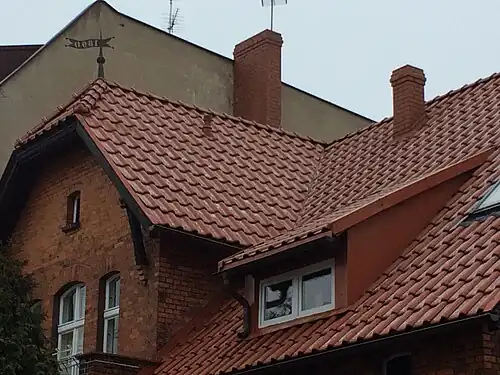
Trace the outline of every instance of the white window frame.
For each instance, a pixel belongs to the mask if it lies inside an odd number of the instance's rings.
[[[335,267],[333,258],[325,261],[296,270],[278,275],[261,281],[259,289],[259,328],[278,324],[296,319],[302,317],[330,310],[335,308]],[[329,267],[331,269],[332,279],[332,288],[331,303],[326,305],[306,310],[301,310],[302,302],[302,277]],[[266,321],[264,320],[265,306],[265,287],[288,280],[292,280],[292,313],[288,315]]]
[[[105,297],[105,306],[103,314],[104,319],[103,352],[107,353],[107,344],[109,321],[115,319],[116,319],[116,324],[118,328],[119,320],[120,294],[121,284],[120,275],[118,274],[113,276],[112,276],[106,280]],[[110,284],[114,281],[118,281],[117,288],[117,306],[109,308]],[[117,354],[116,352],[112,354]]]
[[[63,366],[67,366],[69,363],[69,374],[74,375],[78,375],[78,367],[75,356],[83,352],[83,347],[79,348],[79,332],[81,331],[81,338],[82,344],[84,339],[85,312],[86,294],[86,288],[84,284],[77,284],[70,288],[60,296],[59,303],[58,338],[57,357],[60,362],[66,362]],[[63,323],[64,301],[67,296],[74,291],[75,293],[75,300],[73,313],[74,317],[72,321]],[[62,340],[62,336],[72,332],[73,336],[72,340],[71,354],[61,359],[61,354],[66,351],[61,348]]]
[[[497,182],[487,190],[487,191],[480,200],[477,205],[474,212],[479,212],[488,210],[488,209],[500,206],[500,198],[496,198],[500,195],[500,182]]]

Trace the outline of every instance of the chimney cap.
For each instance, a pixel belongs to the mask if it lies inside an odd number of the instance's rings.
[[[403,81],[412,80],[423,85],[426,81],[425,72],[420,68],[408,64],[396,69],[392,72],[390,82],[392,86],[393,86]]]
[[[258,44],[266,42],[274,44],[280,48],[283,44],[283,40],[281,34],[271,30],[266,29],[261,32],[241,42],[234,47],[233,55],[239,55],[244,53],[251,49],[255,48]]]

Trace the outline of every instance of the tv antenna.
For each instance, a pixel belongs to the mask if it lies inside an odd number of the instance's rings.
[[[169,12],[168,17],[166,20],[167,25],[166,27],[166,31],[171,34],[174,34],[174,32],[179,23],[181,16],[180,18],[179,11],[180,11],[179,7],[176,7],[174,3],[178,0],[169,0]]]
[[[274,7],[278,5],[283,5],[287,4],[287,0],[261,0],[261,3],[263,7],[270,7],[271,10],[270,15],[271,30],[273,30],[274,22]]]

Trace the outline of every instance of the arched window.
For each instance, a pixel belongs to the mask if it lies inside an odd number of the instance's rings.
[[[58,357],[61,367],[61,373],[65,375],[78,375],[78,368],[75,356],[83,352],[84,327],[85,319],[85,309],[86,287],[82,284],[78,284],[69,289],[61,295],[59,303],[59,315],[57,331],[58,335]]]
[[[112,353],[116,354],[118,351],[118,328],[119,314],[120,292],[120,275],[113,275],[106,281],[105,290],[105,300],[103,316],[104,320],[103,351],[107,353]]]

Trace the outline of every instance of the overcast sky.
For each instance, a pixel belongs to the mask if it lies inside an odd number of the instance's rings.
[[[500,30],[498,23],[500,0],[288,0],[289,4],[276,9],[275,28],[283,34],[283,80],[293,85],[347,108],[377,120],[391,115],[392,107],[389,79],[392,70],[409,62],[424,69],[427,77],[426,95],[428,99],[500,70]],[[183,20],[176,35],[223,55],[231,56],[234,44],[269,26],[269,9],[261,8],[260,0],[176,0]],[[90,4],[92,0],[1,0],[0,27],[0,44],[44,43]],[[164,19],[169,7],[169,0],[109,0],[110,4],[123,13],[158,27],[165,27]]]

